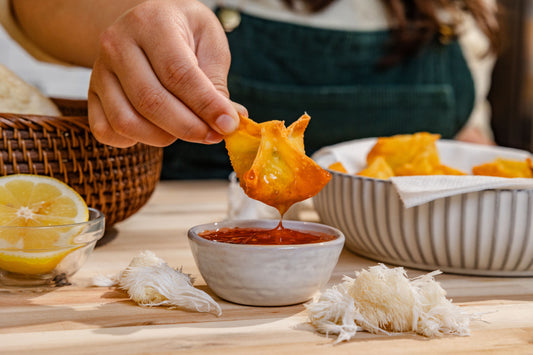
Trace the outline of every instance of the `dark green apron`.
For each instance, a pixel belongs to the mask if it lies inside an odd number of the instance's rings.
[[[305,134],[306,153],[310,155],[321,147],[352,139],[425,131],[441,134],[443,138],[452,138],[466,122],[472,110],[475,94],[472,77],[457,40],[443,46],[436,40],[412,58],[386,70],[378,69],[376,63],[384,56],[389,35],[388,31],[366,32],[352,32],[322,29],[266,20],[242,14],[241,24],[227,36],[233,58],[228,81],[231,99],[245,106],[251,118],[259,122],[272,119],[285,120],[287,126],[306,112],[312,117]],[[162,179],[211,178],[226,178],[232,171],[224,144],[204,145],[179,141],[165,149]]]

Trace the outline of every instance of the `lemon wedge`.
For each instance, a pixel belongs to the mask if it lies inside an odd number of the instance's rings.
[[[67,254],[79,247],[72,243],[73,238],[82,230],[72,224],[88,221],[89,217],[89,210],[83,198],[68,185],[54,178],[39,175],[21,174],[17,174],[0,177],[0,269],[12,272],[26,274],[44,274],[52,271]]]

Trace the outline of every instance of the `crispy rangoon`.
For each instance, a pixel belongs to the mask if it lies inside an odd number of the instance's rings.
[[[233,167],[239,179],[240,185],[248,196],[278,209],[282,216],[288,209],[293,204],[316,195],[331,179],[330,173],[323,169],[310,158],[305,155],[303,135],[311,117],[305,114],[286,129],[283,121],[269,121],[261,123],[257,123],[246,117],[241,116],[238,130],[225,138],[226,147]]]
[[[367,156],[367,167],[356,174],[358,175],[382,179],[387,179],[393,176],[424,175],[466,175],[463,172],[441,164],[436,146],[436,142],[441,136],[437,134],[432,134],[425,132],[397,135],[389,137],[382,137],[378,138],[376,143]]]
[[[472,168],[473,174],[477,175],[494,176],[512,178],[533,178],[533,163],[529,157],[522,161],[518,160],[511,160],[500,158],[496,158],[494,161],[476,166]]]
[[[367,164],[369,165],[378,157],[383,157],[387,163],[396,174],[397,170],[407,169],[412,171],[420,170],[425,173],[429,167],[436,166],[440,164],[438,153],[435,143],[441,136],[437,134],[432,134],[425,132],[420,133],[395,135],[390,137],[379,137],[374,146],[367,155]]]
[[[342,163],[337,161],[337,162],[332,163],[329,167],[328,165],[328,169],[336,171],[343,173],[347,173],[347,171],[343,164]]]
[[[395,175],[392,169],[385,159],[385,158],[380,156],[375,159],[364,169],[358,172],[357,175],[362,176],[371,177],[386,180]]]
[[[388,137],[379,137],[367,156],[367,166],[355,175],[386,180],[394,176],[427,175],[467,175],[463,171],[441,164],[435,142],[440,139],[440,135],[423,132],[399,135]],[[533,161],[529,158],[522,160],[514,160],[497,158],[493,161],[476,166],[472,168],[473,175],[480,175],[513,178],[533,178]],[[347,169],[339,162],[334,162],[328,168],[332,170],[346,173]]]

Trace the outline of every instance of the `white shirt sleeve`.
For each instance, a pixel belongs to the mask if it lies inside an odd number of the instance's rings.
[[[468,127],[474,127],[480,130],[488,137],[493,138],[493,133],[490,125],[491,115],[491,108],[487,98],[490,89],[493,69],[497,58],[495,54],[490,53],[490,43],[488,39],[480,29],[476,25],[473,18],[469,15],[465,17],[459,33],[459,42],[463,51],[464,56],[471,73],[474,82],[476,95],[473,110],[466,125]]]

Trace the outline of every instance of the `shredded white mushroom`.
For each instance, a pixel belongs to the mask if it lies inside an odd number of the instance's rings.
[[[206,312],[213,313],[220,316],[222,312],[220,306],[206,293],[198,289],[193,286],[193,281],[189,275],[172,268],[162,259],[158,257],[151,251],[145,251],[133,258],[128,267],[115,277],[98,276],[93,279],[93,284],[100,286],[111,286],[116,285],[127,292],[131,299],[140,305],[145,306],[159,306],[163,305],[201,312]]]
[[[359,329],[375,333],[406,332],[412,332],[429,337],[439,336],[445,334],[452,334],[464,336],[469,335],[469,323],[472,316],[466,314],[456,305],[446,298],[446,292],[434,278],[441,271],[435,271],[417,278],[409,280],[404,269],[400,267],[389,269],[383,263],[355,273],[357,277],[353,278],[345,276],[342,283],[334,286],[316,297],[311,303],[306,305],[309,321],[318,331],[327,335],[332,334],[338,335],[335,343],[351,339]]]

